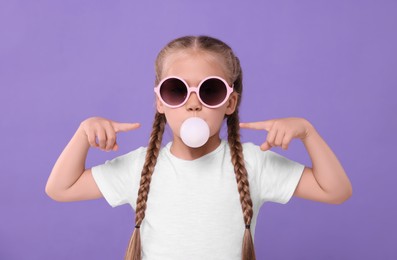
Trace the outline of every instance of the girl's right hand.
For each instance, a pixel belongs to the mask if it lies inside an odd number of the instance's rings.
[[[117,133],[130,131],[136,129],[140,127],[140,123],[122,123],[99,117],[93,117],[85,120],[80,124],[78,131],[82,132],[87,138],[89,144],[92,147],[98,148],[104,151],[111,151],[109,150],[117,151],[118,147],[116,136]]]

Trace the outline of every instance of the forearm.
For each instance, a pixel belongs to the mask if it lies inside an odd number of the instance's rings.
[[[90,146],[85,135],[83,131],[79,128],[76,132],[59,157],[54,166],[47,182],[46,189],[47,194],[50,196],[64,191],[71,187],[78,179],[85,170],[85,163],[88,152]]]
[[[314,177],[325,193],[334,198],[347,198],[351,196],[352,190],[351,184],[341,164],[331,149],[318,133],[312,125],[308,122],[308,129],[307,136],[302,140],[311,159],[312,163],[312,169]]]

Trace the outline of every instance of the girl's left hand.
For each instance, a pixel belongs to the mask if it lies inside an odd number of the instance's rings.
[[[285,150],[288,149],[289,144],[293,138],[298,138],[303,141],[310,133],[314,127],[306,119],[302,118],[282,118],[280,119],[276,119],[264,121],[256,122],[244,123],[240,123],[240,128],[245,128],[257,130],[264,130],[269,131],[266,140],[260,147],[263,151],[268,150],[273,147],[278,146]]]

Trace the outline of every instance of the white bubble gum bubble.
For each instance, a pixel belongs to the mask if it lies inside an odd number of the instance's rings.
[[[202,146],[208,141],[210,132],[208,124],[202,119],[198,117],[191,117],[184,121],[181,126],[180,131],[180,135],[183,142],[188,146],[193,148],[197,148]]]

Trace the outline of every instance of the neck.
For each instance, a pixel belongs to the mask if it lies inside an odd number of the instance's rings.
[[[174,139],[170,149],[171,153],[175,156],[181,159],[186,160],[194,160],[199,158],[213,151],[220,145],[221,141],[219,137],[219,134],[215,134],[209,138],[206,144],[201,147],[196,148],[192,148],[183,143],[183,142],[180,137],[174,135]]]

